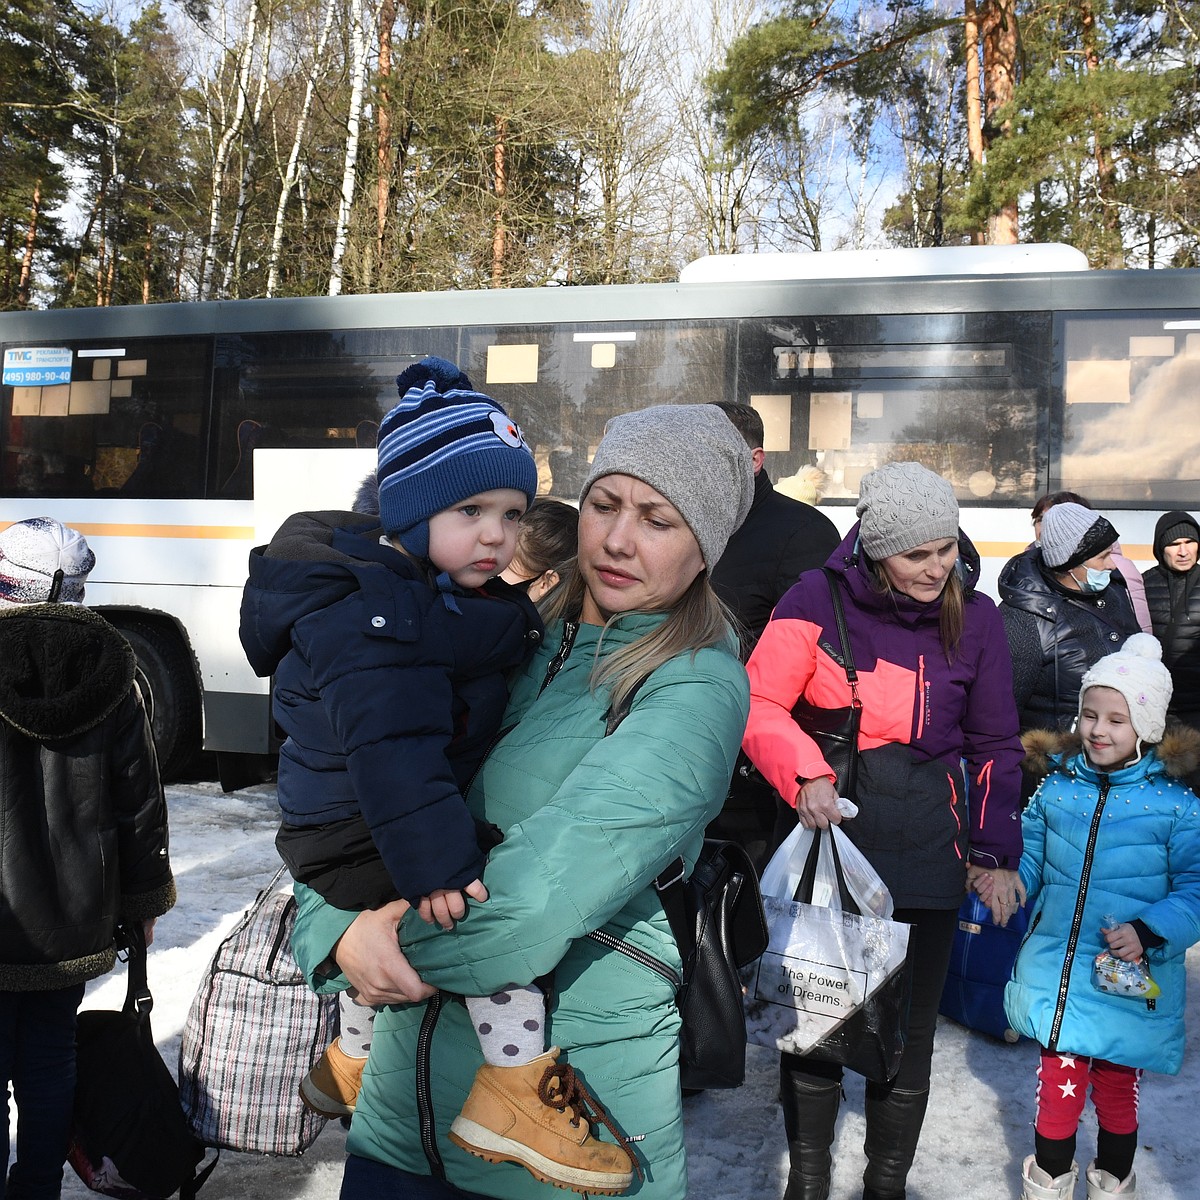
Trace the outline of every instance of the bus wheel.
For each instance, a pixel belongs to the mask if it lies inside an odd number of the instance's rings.
[[[201,698],[191,657],[181,640],[153,622],[126,619],[119,627],[135,652],[138,664],[137,681],[145,694],[162,777],[166,781],[182,778],[196,763],[200,749],[201,721]]]

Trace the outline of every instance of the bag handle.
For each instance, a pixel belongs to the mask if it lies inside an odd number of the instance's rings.
[[[127,991],[123,1011],[142,1020],[147,1019],[153,1007],[153,997],[148,986],[147,971],[147,952],[143,925],[139,920],[118,923],[116,934],[119,956],[123,948],[127,964]]]
[[[851,707],[861,710],[862,705],[857,688],[858,677],[853,658],[851,645],[839,588],[834,571],[827,567],[822,567],[829,588],[839,639],[842,665],[852,694]]]
[[[839,901],[844,912],[861,916],[861,910],[850,891],[847,885],[836,842],[831,830],[817,828],[814,832],[814,836],[793,899],[803,903],[812,903],[816,872],[824,838],[828,840],[828,848],[834,868],[838,886]]]

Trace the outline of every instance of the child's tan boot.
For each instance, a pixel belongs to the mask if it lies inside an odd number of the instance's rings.
[[[526,1168],[535,1178],[558,1187],[583,1193],[618,1195],[630,1187],[637,1164],[628,1144],[576,1077],[571,1067],[557,1064],[559,1050],[554,1048],[525,1065],[513,1067],[480,1066],[461,1114],[452,1122],[450,1140],[467,1152],[491,1162],[513,1162]],[[602,1122],[619,1141],[616,1145],[596,1139],[592,1126]]]
[[[317,1063],[301,1081],[299,1089],[302,1101],[311,1110],[330,1119],[354,1115],[366,1058],[356,1058],[343,1053],[338,1037],[327,1048]]]

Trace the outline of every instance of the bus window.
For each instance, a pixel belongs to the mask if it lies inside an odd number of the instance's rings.
[[[1200,314],[1164,313],[1061,314],[1060,318],[1063,353],[1063,405],[1059,467],[1052,487],[1081,492],[1095,505],[1148,504],[1154,508],[1193,507],[1200,478],[1200,427],[1191,419],[1181,419],[1181,397],[1193,402],[1200,393]]]
[[[132,496],[153,498],[202,496],[204,463],[203,436],[209,360],[207,339],[112,340],[102,345],[75,343],[63,347],[70,360],[69,379],[43,386],[7,386],[2,389],[4,402],[3,456],[0,460],[0,487],[6,495],[20,497]]]
[[[606,423],[613,415],[663,403],[719,400],[732,397],[731,322],[694,320],[671,322],[641,321],[617,325],[575,324],[464,329],[463,366],[477,386],[500,402],[521,426],[539,468],[539,492],[575,502]]]
[[[312,449],[326,447],[373,448],[380,420],[397,403],[396,375],[428,353],[453,359],[457,351],[457,330],[372,329],[221,336],[216,343],[213,494],[225,499],[250,499],[253,495],[253,451],[260,448]]]
[[[1051,353],[1049,315],[1042,313],[942,313],[938,314],[824,317],[742,321],[739,339],[738,399],[759,409],[772,432],[765,459],[772,478],[783,491],[810,499],[813,491],[831,502],[855,500],[864,473],[895,459],[917,460],[950,480],[962,502],[1031,504],[1046,473],[1046,459],[1039,446],[1047,419],[1049,392],[1045,380]]]

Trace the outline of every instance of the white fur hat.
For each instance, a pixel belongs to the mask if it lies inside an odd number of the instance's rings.
[[[1172,678],[1161,660],[1162,648],[1156,637],[1143,633],[1137,633],[1128,638],[1120,650],[1102,658],[1085,673],[1081,682],[1079,708],[1081,712],[1085,691],[1091,687],[1106,687],[1118,691],[1125,698],[1134,730],[1143,743],[1156,744],[1163,739],[1167,710],[1173,691]]]
[[[15,523],[0,533],[0,605],[18,605],[50,602],[82,604],[87,575],[95,566],[95,557],[81,533],[51,518],[37,517]]]

